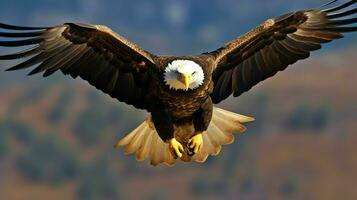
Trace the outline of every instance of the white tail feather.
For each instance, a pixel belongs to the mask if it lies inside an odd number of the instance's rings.
[[[197,162],[205,162],[209,155],[214,156],[218,155],[221,150],[221,146],[233,143],[234,141],[234,133],[243,133],[247,128],[240,123],[254,122],[253,118],[241,115],[214,107],[213,110],[213,114],[211,122],[207,130],[202,134],[203,138],[203,144],[199,152],[192,157],[188,156],[187,151],[181,159],[182,160],[187,162],[193,160]],[[176,161],[171,153],[169,149],[169,145],[161,140],[154,127],[150,117],[149,117],[138,127],[119,141],[115,146],[116,148],[127,146],[125,154],[136,153],[136,160],[141,161],[147,159],[151,161],[151,164],[155,166],[161,163],[164,163],[170,166],[174,165]],[[180,138],[180,143],[186,144],[189,138],[187,138],[183,135],[185,130],[190,131],[193,127],[175,127],[175,137]],[[185,134],[186,136],[191,134]]]

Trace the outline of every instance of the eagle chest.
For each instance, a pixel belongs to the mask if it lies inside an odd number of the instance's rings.
[[[167,110],[174,118],[178,119],[187,117],[191,117],[200,107],[205,100],[206,100],[210,93],[209,92],[209,87],[210,86],[206,85],[202,87],[192,91],[177,91],[169,90],[171,91],[164,90],[166,91],[163,90],[160,96],[162,102],[165,106]]]

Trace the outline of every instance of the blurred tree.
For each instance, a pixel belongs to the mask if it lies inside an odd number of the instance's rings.
[[[23,92],[19,94],[21,95],[19,96],[11,103],[9,112],[8,112],[10,116],[13,114],[17,113],[17,111],[25,106],[26,106],[30,105],[42,99],[45,99],[45,97],[51,90],[50,83],[46,82],[46,84],[41,84],[37,85],[34,87],[28,87],[24,89],[27,89]]]
[[[222,194],[226,193],[227,186],[227,182],[226,182],[223,180],[216,180],[218,179],[212,177],[208,177],[206,173],[205,173],[195,178],[193,182],[191,187],[194,194],[199,196],[206,195],[210,196],[211,195],[218,195],[223,198]]]
[[[8,136],[6,131],[3,131],[4,129],[3,125],[5,124],[1,123],[0,123],[0,159],[5,155],[7,154],[8,150],[7,140],[7,136]]]
[[[89,146],[100,143],[102,138],[106,123],[105,120],[105,112],[106,108],[105,104],[98,93],[96,93],[91,89],[87,94],[88,104],[87,108],[79,114],[74,127],[74,131],[80,143],[86,146]]]
[[[31,128],[31,127],[28,126],[22,123],[11,118],[5,120],[1,120],[0,125],[0,158],[5,155],[9,153],[9,140],[10,138],[14,138],[18,144],[19,144],[24,147],[32,145],[36,138],[36,137]],[[11,151],[12,154],[15,151]],[[15,149],[18,150],[20,149]]]
[[[82,171],[80,178],[79,186],[77,191],[78,199],[83,200],[94,200],[98,199],[109,200],[120,199],[121,193],[119,190],[119,178],[115,176],[114,172],[110,170],[108,160],[102,159],[97,160],[91,164],[87,165]]]
[[[326,106],[321,106],[317,108],[311,118],[311,127],[312,129],[317,130],[323,129],[328,125],[330,118],[330,112],[328,107]]]
[[[69,90],[66,90],[62,92],[60,97],[58,98],[56,103],[52,110],[47,114],[49,122],[56,123],[57,123],[64,119],[66,115],[69,110],[70,103],[72,102],[74,94],[73,92]]]
[[[139,118],[135,115],[123,109],[123,107],[111,104],[108,104],[107,100],[103,96],[103,95],[93,90],[89,90],[88,95],[88,100],[89,100],[87,108],[81,113],[79,115],[74,125],[74,131],[78,139],[83,145],[88,146],[94,145],[103,142],[103,138],[107,138],[102,134],[108,133],[107,129],[116,130],[129,131],[130,127],[136,127]],[[127,130],[123,130],[124,126]]]
[[[298,192],[299,188],[299,181],[297,177],[292,175],[288,177],[287,178],[282,184],[280,190],[281,194],[284,200],[285,199],[290,199],[294,197]]]
[[[162,191],[157,191],[155,192],[150,195],[148,195],[148,197],[144,200],[162,200],[169,199],[165,196],[168,196]]]
[[[78,156],[75,151],[65,144],[58,138],[52,135],[48,135],[35,141],[32,145],[30,145],[28,150],[23,153],[17,160],[17,168],[24,176],[32,181],[49,183],[53,184],[57,184],[72,179],[77,176],[79,169],[79,163]]]
[[[245,164],[245,160],[248,149],[247,148],[249,143],[253,138],[249,137],[245,135],[235,135],[235,140],[232,146],[227,146],[225,149],[230,151],[226,152],[222,155],[220,155],[222,159],[223,167],[222,176],[223,176],[229,179],[232,175],[238,166],[244,165]]]
[[[90,106],[80,114],[79,115],[74,126],[74,131],[80,142],[81,143],[86,146],[90,146],[96,144],[101,143],[103,138],[103,134],[105,133],[105,129],[109,126],[106,125],[109,125],[105,118],[105,114],[106,114],[104,109],[94,105]]]
[[[303,104],[297,107],[286,120],[286,127],[290,129],[296,130],[307,129],[316,130],[320,130],[324,128],[328,125],[329,121],[329,110],[327,106],[324,106],[314,107]]]
[[[240,190],[240,194],[241,193],[244,195],[251,193],[254,191],[254,183],[256,179],[257,178],[253,176],[255,175],[249,175],[245,176],[240,182],[241,182]]]
[[[249,134],[257,135],[261,133],[264,126],[265,128],[265,120],[268,116],[267,115],[269,100],[269,94],[265,93],[258,93],[253,101],[251,101],[247,102],[247,106],[250,108],[254,108],[254,119],[255,117],[256,121],[254,121],[253,125],[249,127]],[[248,126],[249,126],[249,124],[245,125]]]
[[[21,122],[11,118],[9,118],[0,123],[0,131],[3,133],[16,139],[16,141],[20,143],[25,146],[28,146],[33,143],[33,142],[36,138],[36,137],[31,127]]]

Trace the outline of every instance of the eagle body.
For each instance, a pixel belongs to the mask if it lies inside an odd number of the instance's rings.
[[[166,141],[174,137],[183,144],[187,144],[190,138],[194,135],[196,131],[206,131],[212,116],[213,104],[210,98],[210,94],[212,93],[214,84],[212,78],[211,80],[213,65],[215,64],[213,59],[205,55],[201,55],[197,56],[184,57],[170,56],[162,56],[154,58],[158,71],[151,73],[151,80],[149,84],[146,100],[150,106],[148,110],[151,114],[153,123],[156,130],[163,141]],[[165,83],[164,76],[164,72],[167,66],[175,61],[192,61],[201,67],[206,78],[203,82],[197,89],[185,91],[172,89]]]
[[[173,165],[178,160],[204,162],[209,155],[215,156],[219,154],[222,145],[231,144],[234,140],[234,133],[243,133],[246,129],[241,123],[252,122],[253,118],[248,117],[217,108],[216,105],[230,96],[237,97],[246,92],[262,81],[272,77],[298,61],[308,58],[312,52],[321,48],[323,44],[343,37],[345,33],[356,32],[357,15],[356,0],[345,0],[341,4],[325,8],[341,0],[334,0],[322,7],[289,13],[276,18],[267,20],[242,36],[235,39],[214,51],[194,56],[159,56],[146,51],[105,26],[88,24],[68,23],[51,27],[28,27],[11,25],[0,23],[0,47],[28,47],[21,51],[0,56],[0,60],[28,59],[8,69],[8,71],[33,68],[28,75],[41,73],[45,78],[58,71],[75,78],[79,77],[111,97],[139,109],[147,110],[151,115],[134,130],[117,142],[116,147],[126,146],[126,153],[135,153],[138,160],[150,159],[152,166],[162,163]]]

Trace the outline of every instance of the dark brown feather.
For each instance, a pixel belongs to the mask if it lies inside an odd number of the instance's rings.
[[[208,54],[216,58],[217,66],[214,71],[213,76],[213,80],[215,84],[214,93],[211,95],[214,103],[218,103],[228,97],[227,91],[231,91],[234,96],[238,96],[250,89],[259,82],[273,76],[279,71],[286,69],[286,67],[302,59],[306,59],[310,56],[310,52],[320,49],[322,43],[326,43],[343,37],[342,33],[357,31],[357,27],[347,26],[357,22],[357,18],[351,15],[357,13],[357,8],[353,8],[346,11],[339,10],[353,6],[357,1],[353,0],[330,9],[320,10],[306,10],[287,14],[277,18],[268,20],[259,26],[237,39],[229,43],[226,46]],[[231,80],[226,75],[231,75],[232,85],[223,84],[225,80]],[[334,1],[327,4],[329,5],[338,1]],[[339,11],[337,14],[333,12]]]
[[[6,55],[0,55],[0,60],[10,60],[17,59],[30,56],[34,55],[40,52],[41,51],[39,47],[40,46],[35,46],[35,47],[28,49],[24,50],[20,52],[15,53]]]
[[[35,32],[22,32],[16,33],[4,32],[0,32],[0,37],[7,37],[11,38],[24,37],[36,37],[41,35],[46,31],[39,31]]]
[[[50,27],[32,27],[18,26],[12,25],[1,23],[0,24],[0,28],[12,30],[34,30],[47,29]]]
[[[145,74],[149,68],[157,67],[153,60],[153,55],[143,50],[108,28],[104,26],[85,24],[77,24],[69,23],[63,25],[49,28],[35,27],[23,27],[4,24],[0,24],[0,29],[21,30],[33,30],[33,32],[0,32],[0,37],[21,38],[26,38],[21,40],[7,41],[0,41],[0,46],[12,47],[32,45],[36,46],[17,53],[6,55],[0,55],[0,60],[8,60],[32,57],[17,65],[8,69],[8,71],[22,69],[39,65],[28,74],[30,75],[43,72],[44,77],[49,76],[59,70],[75,78],[79,76],[87,81],[92,85],[113,97],[125,102],[138,108],[146,109],[146,105],[144,105],[144,90],[135,83],[143,81],[135,81],[132,75],[138,73]],[[142,85],[148,85],[147,83]]]
[[[328,13],[337,11],[348,7],[352,5],[357,2],[356,0],[352,0],[350,1],[345,3],[341,5],[327,9],[323,10],[323,12]],[[336,2],[335,0],[333,3]]]

